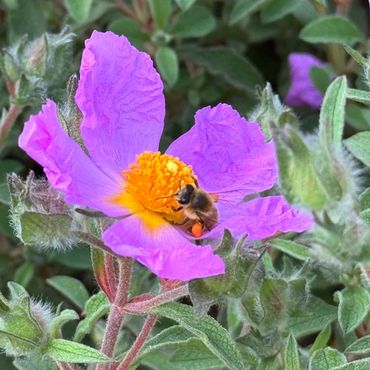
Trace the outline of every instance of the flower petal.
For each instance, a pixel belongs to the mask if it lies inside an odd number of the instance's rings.
[[[157,151],[163,127],[165,106],[163,92],[163,85],[149,55],[134,48],[124,36],[118,36],[110,32],[103,33],[94,31],[90,39],[86,40],[81,63],[79,84],[76,96],[76,101],[83,114],[81,129],[84,142],[94,162],[104,171],[108,168],[118,173],[135,161],[135,156],[144,151]]]
[[[315,109],[320,108],[324,96],[321,93],[314,85],[310,76],[310,70],[314,67],[322,67],[325,65],[320,60],[311,54],[303,53],[293,53],[289,55],[289,62],[291,78],[291,84],[287,95],[285,99],[285,103],[292,106],[296,106],[307,105]]]
[[[52,101],[48,101],[43,107],[41,112],[36,115],[31,116],[24,126],[24,129],[19,138],[19,145],[29,156],[42,165],[50,183],[57,189],[65,194],[65,200],[70,203],[93,208],[101,211],[110,216],[122,215],[124,212],[122,208],[109,202],[108,198],[115,194],[122,188],[122,184],[114,181],[97,168],[90,159],[82,150],[63,130],[57,118],[57,109],[56,104]]]
[[[262,240],[273,236],[279,233],[294,232],[302,232],[310,229],[313,225],[313,217],[309,214],[290,206],[283,196],[269,196],[267,197],[260,197],[246,202],[240,203],[237,207],[228,205],[226,203],[218,205],[220,217],[220,222],[218,226],[209,233],[204,235],[205,238],[210,237],[217,237],[223,233],[224,229],[228,229],[235,237],[239,237],[244,234],[248,234],[248,240]]]
[[[223,193],[231,192],[239,200],[246,195],[271,188],[277,179],[277,165],[275,151],[273,142],[266,143],[262,132],[257,123],[248,122],[243,118],[230,106],[226,104],[219,104],[214,108],[206,107],[198,111],[195,116],[195,125],[186,133],[173,142],[167,151],[167,153],[178,157],[187,164],[191,164],[202,188],[208,192]]]
[[[115,223],[104,232],[103,239],[106,245],[119,255],[132,257],[150,269],[153,273],[162,278],[186,281],[193,279],[223,274],[225,271],[224,263],[220,257],[214,254],[211,246],[196,246],[189,241],[171,225],[167,223],[163,224],[158,228],[150,231],[143,224],[140,218],[134,215]]]

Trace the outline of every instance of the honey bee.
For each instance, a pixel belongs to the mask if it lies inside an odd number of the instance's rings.
[[[217,201],[217,197],[212,194],[209,194],[200,189],[197,184],[195,186],[191,184],[185,184],[175,195],[175,200],[179,203],[180,207],[176,209],[176,211],[183,210],[184,214],[186,217],[185,225],[188,225],[192,234],[196,237],[202,237],[204,230],[210,231],[218,222],[218,212],[214,202]]]

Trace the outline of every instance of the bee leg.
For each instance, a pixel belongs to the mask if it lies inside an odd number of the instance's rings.
[[[183,207],[181,206],[177,208],[173,207],[171,207],[172,211],[177,212],[183,209]]]

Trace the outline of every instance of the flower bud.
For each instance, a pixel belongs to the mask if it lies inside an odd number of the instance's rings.
[[[49,308],[41,303],[32,300],[22,286],[11,281],[8,285],[10,292],[10,298],[7,302],[8,309],[0,309],[0,347],[5,351],[7,355],[19,356],[28,355],[32,353],[40,353],[47,344],[48,340],[49,324],[52,318],[51,312]]]
[[[42,248],[52,248],[57,249],[69,247],[76,241],[71,232],[77,221],[72,216],[71,208],[64,202],[62,194],[53,189],[45,179],[35,179],[32,171],[27,179],[24,183],[17,175],[13,174],[8,176],[8,183],[11,195],[11,222],[17,236],[24,244],[35,246]]]

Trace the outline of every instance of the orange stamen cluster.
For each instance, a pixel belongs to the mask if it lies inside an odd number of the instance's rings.
[[[131,164],[128,170],[123,171],[123,175],[126,181],[125,189],[125,193],[135,198],[142,206],[146,210],[161,214],[165,219],[176,221],[179,217],[178,209],[179,205],[175,198],[176,193],[186,184],[195,184],[196,179],[191,166],[185,164],[176,157],[158,152],[145,152],[137,156],[135,163]]]

